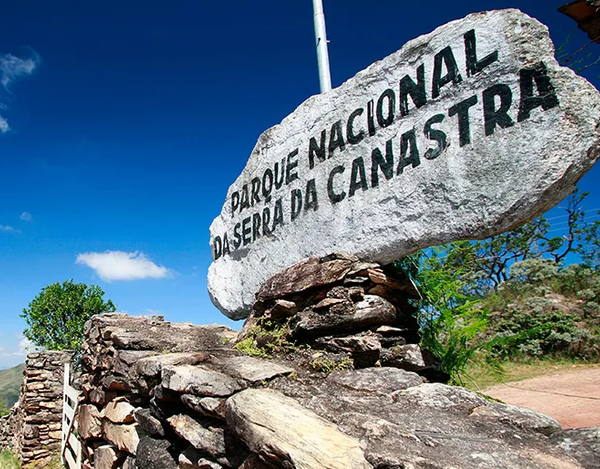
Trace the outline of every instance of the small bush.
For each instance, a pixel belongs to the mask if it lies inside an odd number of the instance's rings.
[[[600,279],[597,273],[588,267],[579,265],[571,265],[561,269],[552,261],[541,259],[531,259],[526,261],[515,263],[511,269],[511,276],[498,291],[484,300],[494,312],[490,316],[489,326],[486,335],[495,339],[503,338],[492,350],[493,355],[500,359],[518,359],[539,358],[547,356],[555,358],[562,357],[589,360],[597,360],[600,356],[600,338],[598,331],[600,312]]]
[[[245,339],[234,345],[234,348],[250,356],[259,357],[269,357],[279,353],[283,353],[295,350],[297,346],[288,340],[289,332],[289,320],[282,322],[278,322],[261,316],[255,326],[250,329]]]

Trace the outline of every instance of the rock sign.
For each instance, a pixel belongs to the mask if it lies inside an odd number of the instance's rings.
[[[365,69],[333,91],[309,98],[279,124],[267,130],[260,137],[245,168],[229,190],[222,211],[209,228],[213,262],[208,271],[208,289],[214,303],[228,318],[241,319],[248,315],[260,285],[272,275],[306,257],[347,251],[369,261],[388,262],[419,249],[456,240],[482,239],[510,229],[534,218],[561,201],[599,157],[600,95],[592,85],[571,70],[558,65],[546,27],[518,10],[513,9],[472,14],[407,43],[402,49]]]

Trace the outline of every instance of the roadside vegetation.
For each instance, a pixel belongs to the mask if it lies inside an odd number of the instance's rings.
[[[542,217],[506,233],[481,241],[471,242],[461,241],[421,251],[398,261],[397,266],[408,273],[420,288],[424,299],[418,303],[423,347],[428,349],[438,358],[440,370],[449,374],[453,383],[477,387],[492,379],[501,380],[516,365],[539,362],[542,369],[545,363],[597,363],[600,359],[600,221],[588,221],[581,205],[588,194],[575,190],[561,205],[565,211],[562,224],[565,228],[562,236],[552,236],[549,221]]]
[[[12,452],[8,450],[0,450],[0,469],[21,469],[21,464],[17,456]]]

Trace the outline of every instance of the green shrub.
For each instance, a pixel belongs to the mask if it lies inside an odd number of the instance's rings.
[[[248,332],[245,339],[234,345],[234,348],[250,356],[261,357],[269,357],[279,353],[283,353],[295,350],[297,346],[288,340],[290,319],[280,322],[264,317],[260,317],[255,325]]]

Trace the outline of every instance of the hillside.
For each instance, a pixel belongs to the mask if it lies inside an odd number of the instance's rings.
[[[0,371],[0,396],[9,408],[17,402],[19,395],[22,382],[25,365],[21,364],[17,366],[9,369]]]

